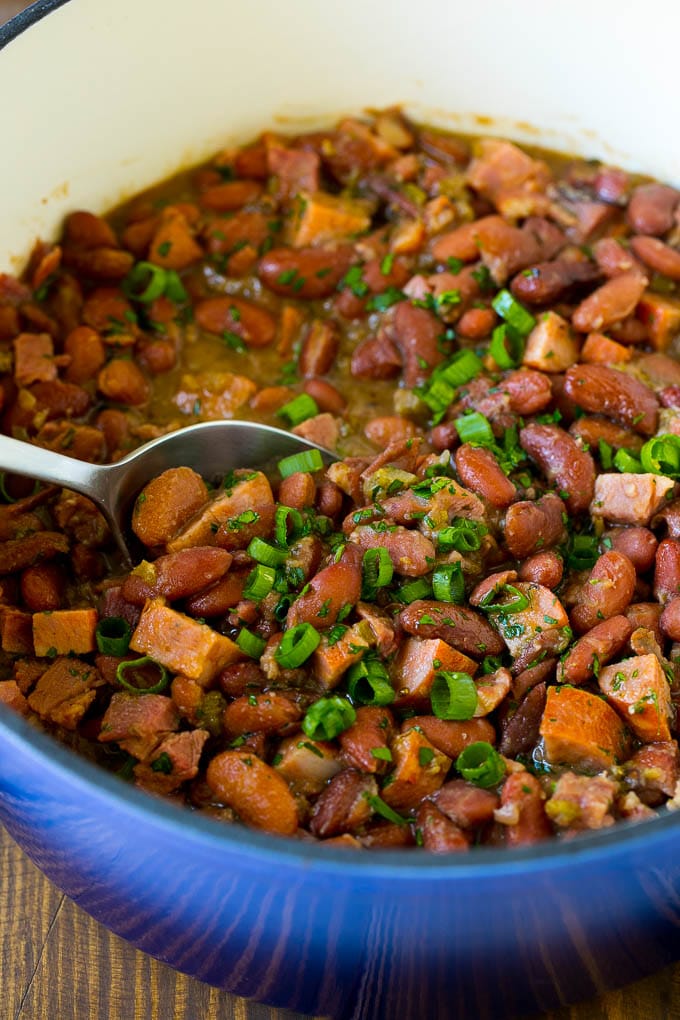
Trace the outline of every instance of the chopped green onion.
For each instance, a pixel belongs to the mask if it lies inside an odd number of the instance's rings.
[[[302,515],[298,509],[282,505],[276,507],[275,516],[275,539],[278,545],[283,546],[288,546],[291,540],[294,540],[301,536],[304,526],[304,520]],[[289,533],[289,524],[290,526],[290,536]]]
[[[396,596],[401,603],[409,604],[417,600],[427,598],[432,594],[432,589],[430,583],[423,578],[417,578],[402,585],[397,589]]]
[[[526,337],[536,327],[536,318],[520,303],[515,298],[507,289],[501,289],[492,301],[492,306],[496,313],[508,323],[522,337]]]
[[[298,453],[285,458],[278,462],[278,468],[282,478],[284,479],[297,472],[313,472],[323,468],[323,459],[320,450],[316,449],[310,449]]]
[[[674,479],[680,478],[680,436],[672,434],[662,434],[653,437],[644,444],[640,452],[640,459],[642,467],[645,471],[657,474],[661,474]]]
[[[438,533],[437,540],[438,550],[445,553],[453,550],[463,553],[479,550],[481,546],[481,536],[486,533],[486,527],[478,522],[464,518],[457,518],[452,525],[443,529]]]
[[[95,632],[95,637],[98,650],[101,654],[116,656],[124,656],[128,651],[132,629],[129,623],[121,617],[105,617],[98,622]]]
[[[509,369],[517,367],[521,362],[524,352],[524,338],[506,322],[496,327],[493,331],[489,352],[500,369]]]
[[[640,461],[629,453],[627,450],[622,448],[617,451],[613,461],[614,466],[622,473],[641,473],[643,469]]]
[[[135,660],[130,660],[119,663],[116,672],[116,680],[123,687],[132,693],[137,694],[157,694],[163,691],[167,687],[169,680],[169,674],[165,667],[148,656],[145,656]],[[133,672],[147,665],[154,665],[160,672],[160,679],[156,684],[150,687],[138,687],[128,681],[125,677],[125,673],[129,671]]]
[[[458,387],[467,383],[480,374],[483,369],[483,364],[479,357],[471,350],[464,350],[458,352],[449,360],[435,370],[436,377],[446,380],[451,386]]]
[[[304,392],[281,407],[277,413],[278,416],[287,418],[290,426],[293,427],[312,417],[319,414],[319,408],[315,400]]]
[[[280,622],[285,621],[289,610],[294,600],[293,596],[289,594],[283,594],[274,608],[273,612],[276,619]]]
[[[370,752],[372,757],[378,760],[391,762],[393,758],[392,754],[389,748],[381,746],[373,747]]]
[[[461,564],[456,562],[451,564],[442,564],[435,569],[432,576],[432,585],[435,598],[439,601],[460,604],[464,601],[465,587]]]
[[[249,574],[243,590],[243,598],[255,601],[259,601],[267,595],[273,589],[276,578],[276,573],[274,568],[259,563]]]
[[[122,286],[123,291],[128,298],[145,303],[150,303],[164,294],[167,284],[167,273],[165,269],[147,261],[141,261],[135,264],[124,280]]]
[[[258,537],[254,537],[250,542],[246,550],[249,556],[250,556],[259,563],[271,567],[276,567],[282,565],[286,560],[288,555],[286,551],[278,548]]]
[[[502,660],[500,656],[491,656],[489,655],[484,657],[481,664],[483,674],[488,675],[492,674],[502,667]]]
[[[503,758],[488,742],[479,741],[468,745],[460,754],[456,760],[456,768],[465,780],[485,789],[496,787],[505,774],[506,768]]]
[[[364,796],[374,812],[389,821],[402,826],[408,824],[408,820],[395,811],[383,800],[378,796],[365,792]]]
[[[241,650],[247,655],[254,659],[259,659],[264,651],[266,645],[266,641],[246,628],[244,626],[239,632],[236,638],[236,643]]]
[[[366,550],[362,562],[362,598],[373,598],[377,589],[389,585],[392,580],[394,569],[388,550],[383,547],[377,547]]]
[[[479,608],[488,613],[494,613],[513,614],[521,612],[528,608],[530,604],[530,599],[514,586],[505,582],[501,587],[492,589],[482,600],[479,604]],[[493,601],[498,597],[506,594],[512,596],[509,601],[499,602]]]
[[[478,412],[472,412],[456,418],[454,423],[460,437],[462,443],[470,443],[482,446],[490,446],[494,444],[494,435],[490,424],[487,418],[482,414]]]
[[[284,633],[282,639],[275,652],[275,658],[278,663],[285,668],[296,668],[303,664],[317,648],[321,639],[317,630],[307,622],[298,624]]]
[[[613,450],[610,444],[601,438],[598,441],[598,451],[602,467],[604,471],[609,471],[613,464]]]
[[[351,666],[347,674],[348,693],[352,700],[362,705],[387,705],[393,702],[395,698],[395,692],[390,682],[386,668],[380,660],[373,656],[366,656],[363,660]]]
[[[574,534],[571,539],[567,556],[567,565],[570,569],[579,570],[591,569],[598,558],[598,538],[592,535],[578,534]]]
[[[366,307],[368,311],[384,312],[393,305],[405,299],[406,297],[405,292],[394,286],[390,286],[382,292],[374,295],[368,300]]]
[[[441,670],[436,672],[430,693],[430,698],[434,715],[441,719],[462,721],[471,719],[477,707],[477,691],[472,677],[466,673]]]
[[[352,725],[356,718],[356,711],[348,700],[338,695],[334,695],[317,700],[309,707],[301,723],[302,730],[310,739],[324,741],[332,740]]]
[[[166,283],[164,291],[165,296],[174,302],[178,304],[182,303],[188,300],[188,296],[186,291],[178,274],[175,270],[166,270]]]

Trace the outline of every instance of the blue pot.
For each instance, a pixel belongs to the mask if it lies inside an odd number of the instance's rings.
[[[481,850],[465,857],[442,858],[405,851],[345,852],[271,837],[206,819],[141,793],[85,761],[5,710],[0,711],[0,820],[39,868],[86,911],[137,947],[181,971],[233,993],[302,1012],[356,1020],[420,1020],[428,1016],[505,1017],[579,1000],[649,973],[680,956],[680,858],[677,852],[680,816],[669,815],[638,825],[622,825],[569,842],[524,850]]]

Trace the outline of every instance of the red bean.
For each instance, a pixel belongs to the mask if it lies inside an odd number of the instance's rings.
[[[655,559],[654,586],[654,595],[659,602],[666,603],[680,594],[680,542],[670,538],[665,538],[658,546]]]
[[[590,454],[582,450],[570,435],[557,425],[541,425],[533,423],[520,430],[519,440],[522,447],[537,464],[547,479],[555,483],[570,512],[579,513],[587,509],[593,497],[595,476],[595,466]]]
[[[529,415],[538,413],[546,408],[552,399],[552,390],[549,378],[543,373],[529,369],[523,369],[510,373],[502,382],[501,389],[510,395],[510,411],[520,415]]]
[[[631,239],[631,247],[636,256],[654,271],[669,277],[674,280],[680,280],[680,252],[654,237],[644,236],[639,236]]]
[[[244,823],[252,827],[283,835],[294,835],[298,826],[298,813],[296,803],[286,782],[268,765],[251,752],[242,750],[221,751],[209,764],[206,775],[207,783],[221,801],[234,808]]]
[[[326,248],[305,247],[296,249],[284,248],[273,249],[260,259],[258,273],[264,285],[278,295],[299,299],[317,299],[329,296],[334,293],[340,281],[349,268],[354,257],[353,247],[349,245],[340,245],[332,249]]]
[[[113,401],[131,406],[141,406],[148,401],[150,393],[149,384],[140,369],[134,362],[120,358],[115,358],[102,368],[97,377],[97,388],[104,396]]]
[[[656,431],[659,405],[651,388],[632,376],[602,364],[574,365],[567,372],[565,378],[565,392],[578,406],[593,414],[603,414],[625,426],[630,427],[644,435],[651,435]]]
[[[553,590],[558,586],[562,579],[563,573],[563,562],[560,556],[554,551],[538,552],[520,564],[518,575],[520,580],[533,582]]]
[[[559,679],[563,682],[577,685],[586,682],[595,676],[600,666],[605,665],[617,656],[625,646],[633,631],[633,626],[624,615],[616,615],[597,624],[573,645],[562,664]]]
[[[658,542],[653,532],[646,527],[635,527],[617,528],[606,532],[602,539],[611,541],[611,547],[627,556],[630,560],[638,573],[645,573],[654,565]]]
[[[455,458],[456,469],[463,485],[482,496],[494,507],[506,509],[516,497],[515,487],[502,470],[497,460],[489,450],[479,447],[474,447],[469,444],[464,444],[456,451]]]
[[[562,541],[565,535],[565,504],[556,494],[548,493],[536,501],[521,501],[514,504],[508,509],[504,524],[505,542],[512,556],[518,559],[525,559],[535,553],[543,551]]]
[[[635,588],[637,578],[634,567],[627,557],[617,551],[608,551],[599,557],[581,591],[578,604],[572,610],[571,621],[574,628],[579,634],[589,631],[601,621],[623,613],[631,601]]]
[[[336,325],[331,321],[314,319],[311,324],[303,340],[298,362],[299,372],[305,378],[326,374],[333,366],[339,345],[339,333]]]
[[[664,608],[659,621],[659,626],[666,637],[673,641],[680,641],[680,596],[670,600]]]
[[[674,212],[680,198],[680,193],[670,186],[657,183],[643,184],[634,189],[629,202],[626,214],[629,223],[637,234],[660,236],[669,231],[674,223]]]
[[[326,412],[338,415],[342,414],[346,407],[346,401],[342,394],[330,383],[323,379],[311,378],[307,378],[303,386],[303,390],[315,400],[321,412]]]

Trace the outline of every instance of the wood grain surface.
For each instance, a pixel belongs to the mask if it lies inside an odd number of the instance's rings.
[[[302,1015],[247,1002],[219,991],[177,973],[136,950],[91,919],[46,880],[0,826],[0,1017],[4,1020],[302,1020]],[[680,963],[652,977],[585,1004],[544,1014],[542,1020],[680,1020]],[[27,5],[21,0],[0,0],[0,24]]]

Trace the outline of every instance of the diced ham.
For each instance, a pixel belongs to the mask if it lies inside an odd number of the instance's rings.
[[[475,158],[471,161],[466,174],[468,183],[473,189],[495,204],[500,212],[512,216],[525,216],[534,211],[535,204],[531,203],[528,208],[522,203],[543,195],[552,177],[544,161],[535,160],[516,145],[504,140],[484,139],[479,142]]]
[[[395,704],[400,707],[411,706],[425,710],[429,704],[430,693],[438,670],[466,673],[473,677],[477,669],[477,663],[439,638],[423,639],[411,637],[402,644],[392,669],[392,680],[397,695]]]
[[[130,641],[130,648],[143,655],[147,655],[173,672],[182,674],[202,684],[209,683],[226,665],[244,656],[237,644],[212,628],[166,606],[163,599],[152,599],[147,602]]]
[[[317,794],[321,792],[331,778],[342,769],[337,750],[331,743],[302,739],[299,734],[284,739],[279,746],[274,768],[283,777],[293,790],[303,795]]]
[[[168,552],[174,552],[194,546],[215,544],[215,536],[220,526],[236,519],[240,515],[258,505],[274,505],[274,499],[269,481],[262,472],[237,471],[234,483],[227,488],[218,492],[167,544]]]
[[[675,487],[675,482],[665,476],[648,473],[644,474],[626,473],[606,473],[596,476],[594,496],[590,506],[591,515],[599,516],[612,523],[647,526],[656,512],[666,504]]]
[[[551,796],[545,805],[546,814],[557,826],[574,830],[597,829],[613,825],[614,818],[611,812],[617,791],[617,783],[605,776],[582,776],[568,770],[559,778]]]
[[[293,208],[293,217],[289,230],[289,239],[294,248],[300,248],[310,245],[321,245],[349,238],[365,232],[370,226],[370,207],[365,201],[318,191],[313,193],[301,191],[297,202]]]
[[[14,379],[18,386],[23,387],[38,382],[49,382],[57,379],[57,364],[54,358],[54,349],[52,337],[47,333],[21,333],[13,341],[15,358],[14,371]]]
[[[22,715],[26,715],[30,714],[30,707],[24,695],[17,684],[15,679],[0,682],[0,702],[15,711]]]
[[[150,792],[166,795],[174,791],[184,782],[196,777],[202,751],[206,741],[210,735],[206,729],[194,729],[178,733],[173,733],[165,737],[154,750],[150,759],[135,766],[134,773],[136,784]]]
[[[178,728],[180,720],[179,714],[172,699],[158,694],[144,694],[136,695],[125,692],[118,692],[113,695],[103,718],[98,740],[105,743],[116,742],[124,750],[140,760],[146,760],[166,736]]]
[[[422,576],[431,570],[435,557],[435,548],[432,542],[419,532],[397,525],[389,525],[384,522],[374,525],[360,525],[353,530],[349,540],[364,551],[378,547],[386,548],[396,572],[408,577]]]
[[[333,688],[340,682],[343,675],[351,665],[359,661],[374,642],[373,636],[370,626],[365,622],[360,622],[348,628],[342,636],[331,644],[327,636],[322,634],[320,643],[313,654],[312,663],[315,675],[327,691]]]
[[[451,764],[450,759],[435,748],[423,734],[412,728],[394,738],[391,747],[395,768],[389,777],[389,782],[384,785],[381,794],[386,803],[398,811],[408,810],[417,806],[423,798],[429,796],[442,786]]]
[[[555,312],[549,311],[540,317],[537,324],[528,336],[522,361],[524,365],[537,370],[549,373],[563,372],[578,361],[578,345],[570,330],[569,323]]]
[[[75,730],[87,709],[94,700],[96,693],[95,689],[103,683],[99,673],[91,665],[76,658],[60,657],[43,673],[33,691],[28,697],[28,703],[31,709],[44,719],[70,730]]]
[[[663,802],[666,797],[673,797],[680,777],[680,756],[677,740],[655,742],[644,745],[624,764],[625,779],[645,804],[655,806]]]
[[[604,769],[626,758],[628,740],[624,724],[617,713],[603,699],[580,688],[565,686],[549,686],[547,693],[547,698],[540,729],[544,744],[545,759],[551,764],[571,765],[577,768],[599,770]]]
[[[492,612],[488,614],[490,621],[501,635],[515,662],[514,670],[527,667],[534,658],[547,651],[551,654],[560,653],[569,642],[569,617],[557,596],[545,586],[529,582],[515,581],[512,585],[530,602],[527,607],[517,612]],[[509,601],[516,597],[510,594]]]
[[[40,612],[33,614],[33,640],[36,656],[52,655],[86,654],[95,650],[95,630],[99,619],[96,609],[71,609]]]
[[[236,416],[236,412],[246,406],[257,390],[257,385],[245,376],[214,370],[210,372],[201,372],[183,375],[178,390],[173,399],[175,404],[183,414],[190,415],[200,414],[202,420],[220,420]]]
[[[670,688],[667,679],[656,655],[648,652],[605,667],[600,671],[598,682],[609,703],[614,707],[639,738],[645,742],[669,741],[671,737],[669,725],[671,710]]]

